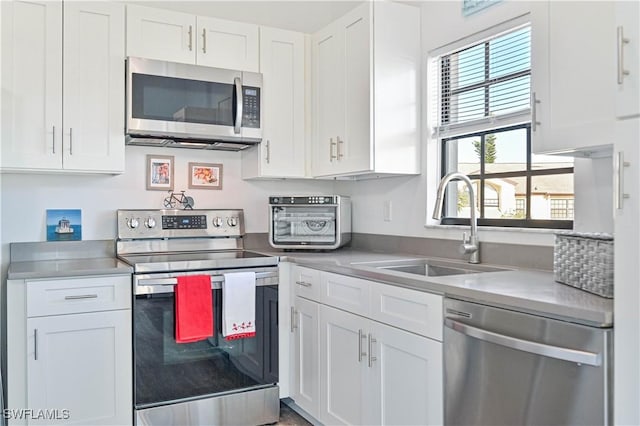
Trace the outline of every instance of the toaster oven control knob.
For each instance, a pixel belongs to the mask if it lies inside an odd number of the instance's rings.
[[[150,217],[148,217],[145,221],[145,226],[150,229],[155,227],[156,226],[156,222],[154,218]]]
[[[238,221],[237,217],[230,217],[227,219],[227,223],[230,227],[234,227],[237,226],[238,222]]]
[[[135,218],[131,218],[127,220],[127,226],[131,229],[136,229],[139,225],[139,220]]]
[[[223,221],[221,217],[215,217],[212,222],[214,226],[214,227],[218,228],[222,226],[223,225]]]

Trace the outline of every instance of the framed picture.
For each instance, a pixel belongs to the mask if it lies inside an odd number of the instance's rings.
[[[78,241],[82,239],[81,210],[79,209],[46,209],[46,231],[47,241]]]
[[[192,189],[207,189],[222,190],[223,165],[221,164],[195,163],[190,162],[188,167],[189,173],[188,187]]]
[[[147,163],[146,186],[146,190],[157,190],[168,191],[174,189],[174,156],[152,155],[147,155]]]

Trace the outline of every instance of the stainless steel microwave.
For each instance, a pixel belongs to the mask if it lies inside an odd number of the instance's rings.
[[[286,249],[335,249],[344,245],[351,240],[351,203],[349,197],[334,195],[322,196],[273,196],[269,198],[270,221],[269,242],[272,247]]]
[[[256,73],[129,57],[126,63],[126,143],[136,145],[233,150],[240,150],[260,142],[262,138],[262,74]]]

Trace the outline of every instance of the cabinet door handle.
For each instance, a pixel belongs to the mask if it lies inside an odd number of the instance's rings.
[[[337,143],[333,141],[333,138],[330,138],[329,141],[329,154],[330,162],[331,162],[335,159],[337,159],[337,156],[334,156],[333,151],[333,147],[338,145],[337,144]],[[337,147],[336,148],[337,150]]]
[[[65,296],[65,300],[71,300],[90,299],[94,299],[98,298],[98,295],[96,294],[88,294],[84,295],[75,295]]]
[[[38,330],[36,329],[34,329],[34,360],[38,361]]]
[[[377,360],[377,359],[373,354],[373,344],[377,342],[378,341],[374,338],[373,338],[372,334],[368,334],[368,365],[370,368],[373,367],[373,362]]]
[[[188,42],[188,47],[189,51],[192,51],[193,49],[193,30],[192,25],[189,25],[188,34],[189,39]]]
[[[203,28],[202,33],[203,46],[202,49],[203,53],[207,54],[206,53],[206,28]]]
[[[52,154],[55,154],[55,141],[56,143],[55,137],[55,133],[56,127],[54,126],[56,125],[52,126],[52,140],[53,144],[52,149]]]
[[[618,26],[617,29],[617,81],[618,85],[622,85],[624,77],[630,74],[630,72],[624,69],[624,45],[630,43],[630,39],[624,37],[623,30],[623,26]]]
[[[343,146],[344,142],[345,141],[341,140],[339,136],[336,137],[337,143],[336,149],[337,155],[336,157],[338,161],[339,160],[345,156],[342,153],[341,146]]]
[[[268,165],[270,162],[270,142],[268,139],[266,142],[266,153],[265,160]]]
[[[532,121],[531,119],[532,125],[532,132],[536,132],[537,126],[541,124],[537,119],[537,105],[540,104],[540,99],[539,101],[536,97],[536,93],[532,91],[531,100],[531,107]]]
[[[72,155],[73,155],[73,130],[74,129],[70,128],[69,137],[69,154]]]
[[[296,281],[296,284],[302,286],[307,287],[311,287],[312,285],[312,283],[310,283],[303,281]]]
[[[614,166],[615,170],[614,175],[614,185],[615,207],[618,211],[623,208],[623,200],[629,198],[629,194],[624,193],[624,168],[630,166],[629,162],[624,161],[624,151],[618,151],[615,157]]]
[[[292,334],[297,327],[296,322],[296,312],[295,307],[291,306],[290,309],[290,330]]]
[[[359,336],[358,343],[358,362],[361,362],[363,358],[367,355],[367,352],[363,352],[362,343],[363,339],[367,338],[366,334],[364,333],[362,329],[358,329],[358,338]]]

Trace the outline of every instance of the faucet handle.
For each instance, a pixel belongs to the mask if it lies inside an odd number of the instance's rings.
[[[462,238],[463,244],[469,243],[470,241],[470,237],[468,240],[467,235],[467,233],[465,232],[463,232]]]

